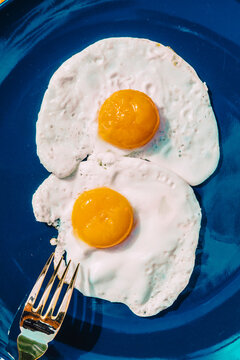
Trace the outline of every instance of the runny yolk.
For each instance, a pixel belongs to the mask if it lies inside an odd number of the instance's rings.
[[[158,109],[150,97],[140,91],[130,90],[122,90],[115,92],[105,100],[100,109],[98,117],[98,132],[100,137],[104,140],[119,148],[126,149],[132,149],[140,147],[149,142],[157,131],[160,122]]]
[[[120,243],[130,234],[133,226],[133,210],[127,199],[119,193],[107,187],[102,187],[83,192],[77,199],[74,204],[72,214],[72,225],[76,236],[91,246],[99,248],[104,248],[111,247]]]

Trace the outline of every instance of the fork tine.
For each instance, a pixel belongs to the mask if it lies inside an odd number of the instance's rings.
[[[35,284],[30,294],[29,295],[27,302],[30,306],[33,306],[36,300],[38,294],[47,272],[49,268],[53,258],[54,253],[52,253],[46,263]]]
[[[34,312],[36,312],[41,315],[43,311],[44,307],[46,303],[50,292],[57,275],[59,268],[63,259],[64,258],[61,258],[54,271],[46,287],[44,292],[36,309],[33,309]]]
[[[61,278],[59,282],[56,290],[54,294],[46,312],[45,317],[50,317],[53,313],[55,309],[57,302],[61,292],[63,284],[71,262],[71,260],[70,260],[67,265]]]
[[[79,264],[78,264],[75,270],[71,280],[69,284],[66,292],[63,299],[58,311],[57,315],[55,317],[56,321],[57,321],[61,324],[63,321],[69,305],[74,287],[78,271],[79,267]]]

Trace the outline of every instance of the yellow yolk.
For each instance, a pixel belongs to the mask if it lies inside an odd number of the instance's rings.
[[[121,243],[131,232],[133,225],[133,210],[127,199],[119,193],[107,187],[102,187],[83,192],[77,199],[74,204],[72,214],[72,226],[77,237],[91,246],[99,248],[107,248]]]
[[[104,102],[100,109],[98,117],[98,132],[100,137],[106,141],[119,148],[126,149],[132,149],[140,147],[149,142],[157,131],[160,122],[158,109],[150,97],[140,91],[132,90],[121,90],[114,93],[108,98]]]

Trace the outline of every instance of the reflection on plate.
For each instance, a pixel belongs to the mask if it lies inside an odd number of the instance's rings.
[[[121,1],[82,1],[81,5],[70,0],[57,2],[53,7],[50,1],[44,1],[30,11],[30,4],[17,13],[17,6],[14,2],[2,8],[0,14],[1,23],[7,36],[0,39],[1,59],[0,80],[1,102],[0,110],[1,128],[0,136],[1,170],[1,262],[5,270],[1,280],[0,304],[1,308],[1,353],[8,341],[7,330],[13,322],[11,335],[13,340],[16,329],[15,312],[34,282],[41,267],[51,250],[49,240],[56,231],[34,221],[31,205],[31,195],[47,174],[37,158],[35,144],[35,123],[45,89],[52,74],[63,61],[93,42],[108,36],[125,36],[144,37],[169,45],[196,69],[200,78],[208,84],[212,103],[219,125],[221,148],[221,160],[217,170],[208,181],[194,189],[203,211],[203,218],[195,269],[188,286],[171,308],[151,318],[139,318],[131,313],[125,306],[83,296],[76,292],[62,330],[50,347],[44,359],[129,359],[144,359],[193,358],[218,359],[218,352],[230,359],[237,359],[237,336],[239,332],[239,302],[240,298],[239,285],[240,248],[238,215],[240,206],[239,178],[240,164],[238,157],[240,138],[239,107],[240,47],[199,25],[162,13],[159,5],[158,9],[146,4]],[[7,12],[12,26],[6,19]],[[14,353],[14,347],[11,343],[10,350]]]

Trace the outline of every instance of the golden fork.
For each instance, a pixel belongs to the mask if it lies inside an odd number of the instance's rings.
[[[34,360],[40,358],[46,351],[48,347],[48,343],[55,337],[61,326],[67,311],[69,305],[77,275],[79,264],[78,264],[66,291],[63,299],[59,307],[57,314],[53,316],[53,313],[55,309],[71,260],[68,263],[60,280],[47,309],[43,315],[43,311],[50,294],[51,289],[56,278],[63,258],[59,261],[36,308],[33,307],[45,277],[53,258],[54,253],[52,253],[37,280],[26,302],[20,321],[20,328],[21,332],[17,339],[17,343],[19,356],[19,360]]]

